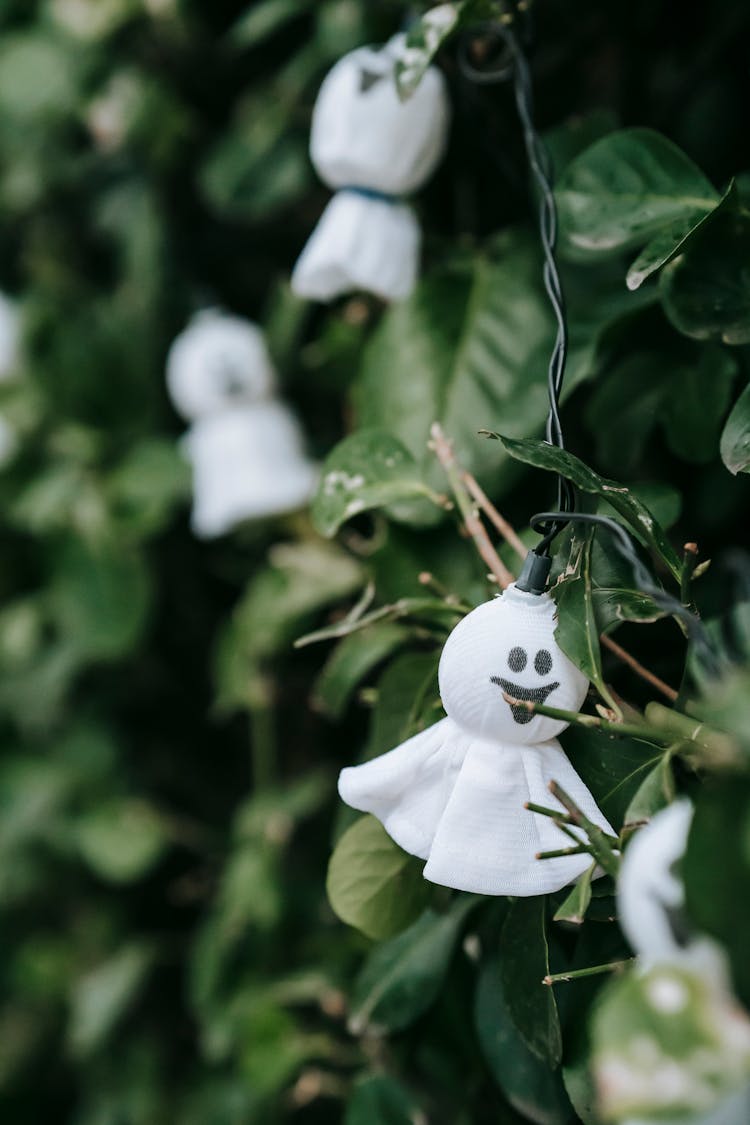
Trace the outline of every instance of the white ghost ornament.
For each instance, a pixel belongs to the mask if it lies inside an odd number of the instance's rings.
[[[312,163],[323,181],[336,191],[297,262],[290,282],[299,296],[325,302],[352,290],[366,290],[385,300],[400,300],[410,295],[416,280],[421,238],[417,218],[403,197],[419,188],[434,170],[444,151],[450,115],[445,82],[439,70],[430,66],[412,97],[401,102],[395,86],[394,69],[405,38],[397,35],[381,48],[362,47],[344,56],[330,71],[320,89],[313,113],[310,147]]]
[[[654,815],[648,824],[636,833],[624,851],[617,882],[617,902],[620,925],[638,957],[638,971],[648,975],[665,966],[676,966],[696,975],[709,984],[719,1002],[726,1006],[726,1020],[737,1020],[737,1035],[748,1036],[748,1026],[730,994],[728,969],[723,951],[713,939],[691,927],[685,913],[685,890],[679,867],[685,853],[694,810],[688,798],[681,798]],[[673,1125],[746,1125],[750,1120],[750,1086],[746,1085],[720,1100],[712,1110],[688,1117],[669,1117]],[[663,1117],[642,1117],[624,1119],[621,1125],[656,1125]]]
[[[19,313],[16,303],[0,292],[0,381],[5,381],[11,378],[16,374],[20,356],[20,340],[21,330]]]
[[[341,772],[338,789],[343,800],[356,809],[376,815],[395,842],[407,851],[426,860],[425,879],[461,890],[493,895],[531,896],[552,892],[577,879],[592,862],[587,853],[538,861],[537,853],[566,847],[566,838],[551,819],[525,810],[526,801],[562,809],[547,787],[554,779],[573,798],[588,818],[609,834],[615,834],[554,737],[568,724],[509,704],[502,694],[576,711],[584,700],[589,681],[564,654],[554,639],[555,605],[549,595],[524,592],[512,584],[501,595],[475,609],[454,628],[445,645],[439,667],[440,692],[447,717],[381,757]]]
[[[241,522],[296,510],[307,504],[316,486],[317,468],[306,458],[300,426],[288,406],[274,397],[275,375],[261,330],[251,322],[210,309],[198,313],[172,344],[167,363],[167,384],[175,406],[192,424],[182,443],[193,470],[194,503],[191,523],[197,536],[208,538],[223,535]]]

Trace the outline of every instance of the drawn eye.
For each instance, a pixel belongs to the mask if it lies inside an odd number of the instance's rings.
[[[384,74],[368,70],[361,66],[359,74],[360,93],[366,93],[384,79]]]
[[[510,650],[508,657],[508,665],[512,672],[521,672],[525,667],[527,663],[527,654],[523,648],[516,646]]]
[[[541,676],[546,676],[552,670],[552,657],[548,650],[544,649],[540,649],[537,653],[534,661],[534,665],[537,673]]]

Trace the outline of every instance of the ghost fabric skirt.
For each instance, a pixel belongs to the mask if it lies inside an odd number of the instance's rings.
[[[341,190],[331,199],[295,266],[291,281],[293,291],[300,297],[327,302],[342,294],[354,291],[370,292],[386,301],[405,299],[412,292],[416,280],[421,240],[418,222],[411,207],[403,203],[367,197],[353,191]]]
[[[490,895],[532,896],[549,893],[575,881],[592,862],[587,854],[538,861],[537,853],[565,848],[571,842],[549,818],[528,811],[523,805],[530,802],[563,809],[548,790],[549,781],[558,781],[591,820],[608,833],[614,833],[556,740],[529,746],[513,746],[475,738],[461,731],[449,717],[388,753],[362,765],[343,770],[338,785],[343,801],[378,818],[398,845],[427,861],[423,875],[430,881],[456,889]]]

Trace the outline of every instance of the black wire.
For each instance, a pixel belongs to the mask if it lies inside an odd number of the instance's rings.
[[[539,227],[544,257],[543,280],[555,318],[557,330],[548,370],[549,411],[545,438],[552,445],[564,450],[564,438],[559,409],[568,349],[568,335],[565,300],[555,255],[557,236],[557,212],[552,183],[552,171],[548,156],[534,125],[533,92],[529,64],[512,25],[491,25],[489,33],[504,42],[504,50],[492,70],[479,70],[470,61],[465,44],[459,60],[462,71],[473,82],[484,84],[507,80],[512,75],[516,107],[521,124],[528,161],[539,193]],[[720,661],[709,634],[699,617],[680,601],[657,584],[639,557],[633,540],[620,524],[608,517],[575,511],[575,488],[559,473],[557,479],[558,510],[536,514],[530,520],[531,527],[544,535],[534,550],[535,555],[548,555],[552,541],[570,521],[605,527],[613,537],[618,552],[630,564],[637,586],[661,609],[683,622],[687,634],[709,675],[719,675]]]
[[[564,515],[566,522],[584,523],[604,527],[612,534],[617,551],[631,566],[636,583],[640,591],[648,596],[660,608],[683,622],[689,639],[694,645],[696,654],[700,656],[709,675],[717,676],[720,672],[720,662],[710,635],[700,618],[684,604],[655,583],[648,569],[640,559],[631,537],[618,522],[608,517],[591,513],[573,512],[545,512],[534,515],[530,520],[530,526],[535,530],[546,527]]]
[[[493,70],[481,70],[472,65],[465,49],[460,58],[462,72],[474,82],[482,84],[503,81],[512,76],[515,100],[528,160],[539,194],[539,228],[544,257],[543,280],[556,322],[556,335],[548,370],[549,411],[546,428],[546,440],[563,450],[564,439],[559,407],[568,349],[568,334],[565,301],[555,255],[557,235],[557,212],[552,183],[552,172],[547,154],[534,125],[533,90],[529,65],[514,28],[509,25],[493,25],[489,32],[503,41],[505,49]],[[575,492],[570,482],[558,474],[557,481],[557,505],[563,514],[575,509]],[[547,551],[552,540],[564,527],[566,522],[563,518],[545,530],[545,537],[536,552]]]

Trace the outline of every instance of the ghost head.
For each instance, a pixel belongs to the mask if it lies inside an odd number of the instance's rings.
[[[194,316],[189,325],[173,342],[167,359],[167,383],[173,402],[186,419],[192,420],[230,409],[237,405],[262,400],[270,394],[274,385],[273,369],[261,331],[249,321],[208,308]]]
[[[670,960],[686,946],[690,937],[684,913],[684,887],[679,871],[679,865],[685,850],[693,812],[691,802],[685,799],[674,803],[654,816],[648,825],[637,832],[625,851],[618,879],[618,907],[621,926],[634,950],[643,958],[653,961]]]
[[[320,88],[313,115],[310,149],[312,161],[320,177],[333,189],[354,185],[398,195],[414,191],[433,171],[443,152],[449,116],[449,106],[443,76],[436,68],[429,68],[413,95],[404,102],[398,97],[393,71],[404,38],[398,35],[382,48],[362,47],[344,56],[330,71]]]
[[[567,724],[560,720],[533,714],[524,708],[510,705],[504,698],[504,692],[516,699],[544,703],[566,710],[578,711],[586,694],[589,682],[561,650],[555,640],[555,604],[549,596],[526,593],[511,585],[502,595],[478,607],[459,623],[447,640],[440,660],[439,673],[440,692],[446,713],[460,728],[486,739],[527,745],[545,741],[557,735]]]

